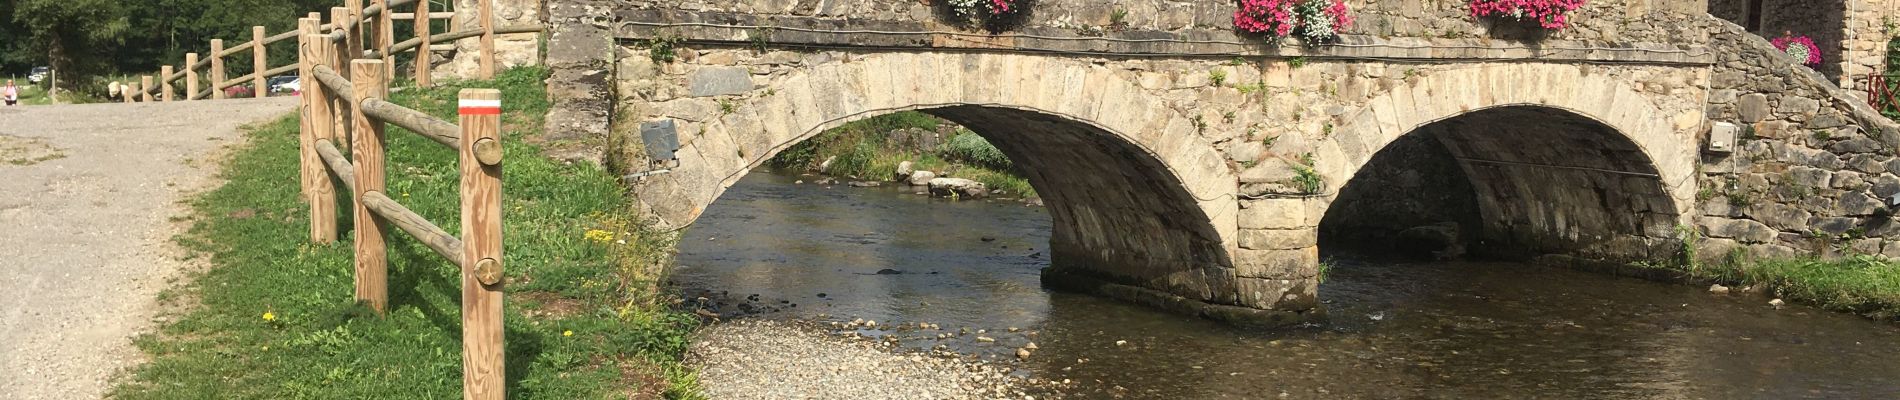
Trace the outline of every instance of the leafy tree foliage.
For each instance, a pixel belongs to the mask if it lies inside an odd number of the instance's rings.
[[[62,81],[79,82],[93,77],[117,73],[141,74],[154,72],[159,64],[181,65],[184,52],[207,53],[209,39],[220,38],[232,45],[250,40],[252,25],[263,25],[271,34],[294,29],[298,18],[312,12],[324,12],[342,2],[334,0],[0,0],[0,75],[21,75],[36,66],[52,66],[59,70]],[[293,45],[282,45],[269,51],[274,66],[294,60]],[[228,63],[232,76],[250,73],[250,62]]]

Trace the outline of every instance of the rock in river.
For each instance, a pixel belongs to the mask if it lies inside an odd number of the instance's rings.
[[[937,177],[934,172],[923,170],[913,172],[909,175],[907,183],[913,186],[925,186],[929,184],[929,182]]]
[[[969,198],[982,198],[988,194],[988,190],[982,183],[967,179],[957,178],[936,178],[928,181],[928,185],[933,196],[945,197],[954,196]]]
[[[897,165],[893,181],[903,181],[908,180],[911,175],[914,171],[913,163],[910,161],[902,161]]]

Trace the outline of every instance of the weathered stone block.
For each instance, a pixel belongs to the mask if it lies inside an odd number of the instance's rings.
[[[1764,243],[1773,239],[1776,234],[1775,230],[1760,222],[1743,219],[1731,219],[1712,217],[1703,217],[1699,219],[1699,224],[1704,228],[1706,236],[1717,238],[1731,238],[1743,243]]]
[[[1316,245],[1317,233],[1315,229],[1299,229],[1287,230],[1265,229],[1244,229],[1239,232],[1239,244],[1243,249],[1260,250],[1286,250],[1310,248]]]
[[[688,79],[688,86],[693,97],[702,97],[740,94],[751,91],[754,86],[750,71],[742,67],[702,67],[693,72]]]
[[[1235,254],[1236,276],[1254,278],[1289,279],[1311,277],[1317,275],[1318,257],[1317,247],[1288,250],[1253,250],[1243,249]]]
[[[1310,227],[1303,199],[1263,199],[1261,200],[1250,200],[1241,202],[1242,208],[1239,214],[1239,227],[1243,229],[1293,229]]]
[[[1317,304],[1317,279],[1300,279],[1296,280],[1243,278],[1236,281],[1242,305],[1263,309],[1296,311],[1313,309]]]
[[[1752,93],[1740,96],[1737,105],[1737,110],[1741,118],[1743,123],[1754,123],[1764,121],[1769,115],[1769,111],[1768,97],[1760,93]]]
[[[1812,217],[1811,213],[1792,206],[1779,203],[1767,202],[1762,202],[1751,205],[1743,214],[1761,222],[1777,230],[1795,231],[1804,229]]]

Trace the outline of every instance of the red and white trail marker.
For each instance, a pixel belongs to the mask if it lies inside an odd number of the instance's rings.
[[[501,111],[501,100],[496,100],[461,99],[459,102],[459,115],[499,115]]]

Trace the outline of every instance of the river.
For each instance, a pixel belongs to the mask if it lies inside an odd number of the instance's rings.
[[[691,298],[723,291],[734,299],[753,298],[762,312],[754,317],[830,321],[873,320],[885,326],[930,323],[942,330],[854,329],[865,336],[899,335],[905,349],[920,350],[941,346],[974,358],[1013,359],[1016,349],[1032,341],[1038,349],[1018,366],[1021,375],[1072,383],[1061,393],[1070,398],[1284,398],[1897,399],[1900,392],[1900,326],[1796,305],[1775,309],[1759,294],[1715,295],[1702,288],[1522,264],[1487,262],[1423,263],[1339,260],[1319,290],[1329,316],[1324,322],[1271,331],[1244,330],[1095,297],[1045,290],[1037,282],[1051,225],[1044,209],[1010,201],[950,201],[919,196],[902,187],[858,188],[793,183],[808,178],[755,172],[727,191],[683,236],[674,280]],[[938,334],[968,331],[944,340]]]

